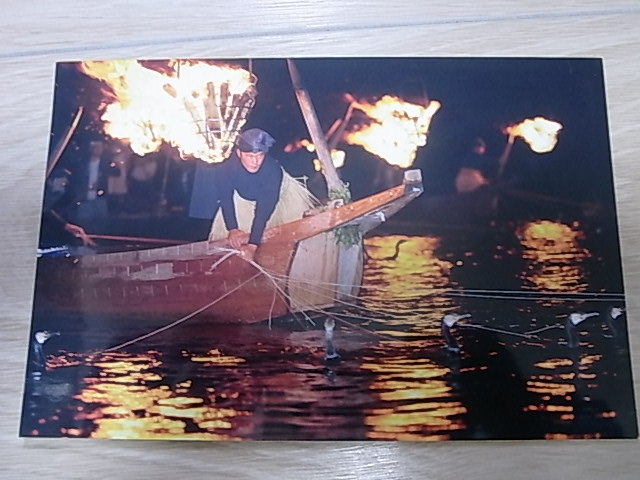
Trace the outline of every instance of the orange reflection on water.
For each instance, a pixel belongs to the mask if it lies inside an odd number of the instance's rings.
[[[541,368],[553,370],[558,367],[565,366],[569,366],[573,365],[573,361],[569,359],[563,358],[551,358],[553,359],[548,359],[542,362],[535,363],[534,366]]]
[[[595,355],[585,355],[581,357],[580,362],[581,368],[589,366],[600,360],[602,357],[602,355],[593,354]]]
[[[445,287],[448,282],[448,272],[453,265],[449,262],[435,258],[434,251],[439,245],[440,239],[436,237],[411,237],[395,235],[381,237],[373,237],[366,239],[365,244],[372,263],[367,270],[367,277],[363,283],[364,285],[376,284],[381,287],[376,293],[377,299],[387,299],[420,298],[426,295],[432,294],[439,288]]]
[[[237,366],[246,361],[245,359],[238,357],[223,354],[220,350],[216,349],[212,349],[204,356],[199,356],[195,355],[191,356],[191,361],[199,363],[211,364],[223,366]]]
[[[528,261],[527,267],[520,276],[525,282],[523,287],[536,290],[549,291],[570,291],[577,292],[586,290],[588,286],[584,278],[584,272],[581,262],[590,257],[591,253],[587,249],[580,247],[579,242],[583,237],[582,232],[573,227],[560,222],[545,220],[530,222],[516,230],[524,249],[522,257]]]
[[[451,388],[444,379],[450,370],[425,359],[413,359],[400,356],[381,363],[374,358],[364,358],[361,365],[362,369],[376,374],[375,379],[370,382],[369,390],[387,406],[383,408],[373,408],[366,410],[364,423],[371,428],[367,433],[367,438],[406,440],[448,439],[447,432],[463,429],[465,426],[460,417],[466,413],[466,409],[460,402],[452,400]]]
[[[559,396],[564,396],[575,392],[575,386],[572,384],[557,383],[549,382],[545,382],[527,381],[527,390],[534,393],[545,394]]]
[[[451,297],[440,296],[450,284],[449,273],[452,263],[436,258],[435,251],[441,242],[439,237],[414,237],[398,235],[391,235],[382,237],[372,237],[365,240],[365,245],[368,256],[360,298],[364,306],[375,311],[387,313],[391,316],[384,321],[389,325],[402,325],[404,337],[415,331],[422,335],[427,334],[437,335],[441,318],[454,307]],[[427,296],[429,300],[429,309],[421,308]]]
[[[227,408],[221,409],[206,405],[202,398],[186,395],[177,395],[178,390],[186,394],[191,384],[190,380],[182,381],[174,393],[168,385],[148,386],[152,382],[156,383],[163,379],[160,375],[150,370],[163,365],[153,351],[146,354],[132,355],[111,353],[102,355],[92,365],[100,369],[97,375],[86,379],[86,387],[75,397],[93,408],[83,408],[75,415],[76,421],[92,420],[95,430],[89,435],[94,438],[187,439],[205,439],[232,440],[238,438],[225,432],[233,427],[231,419],[248,413]],[[187,431],[188,424],[196,424],[202,431]]]

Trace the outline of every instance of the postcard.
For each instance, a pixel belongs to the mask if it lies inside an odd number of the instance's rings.
[[[31,437],[206,440],[396,440],[401,441],[636,438],[637,426],[611,161],[602,60],[590,58],[237,58],[63,62],[56,65],[50,142],[44,192],[20,436]]]

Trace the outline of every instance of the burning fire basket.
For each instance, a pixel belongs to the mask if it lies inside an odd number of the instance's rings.
[[[102,117],[105,133],[129,143],[133,151],[142,156],[158,149],[163,142],[169,143],[177,148],[182,158],[195,157],[210,163],[220,163],[230,155],[238,135],[255,103],[257,78],[254,74],[242,68],[201,61],[173,60],[159,70],[148,68],[136,61],[83,62],[81,69],[85,74],[105,82],[109,88],[109,100]]]

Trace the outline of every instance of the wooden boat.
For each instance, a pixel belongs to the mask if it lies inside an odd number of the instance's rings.
[[[349,248],[339,247],[332,233],[334,228],[354,225],[362,233],[370,231],[423,192],[420,170],[406,171],[403,184],[363,199],[325,210],[295,221],[269,228],[265,233],[263,242],[257,251],[254,265],[227,248],[226,241],[206,241],[135,251],[98,254],[78,257],[38,258],[35,300],[39,306],[86,315],[99,314],[169,314],[178,317],[196,312],[207,321],[230,323],[252,323],[294,312],[333,306],[337,300],[357,293],[362,277],[362,242]]]

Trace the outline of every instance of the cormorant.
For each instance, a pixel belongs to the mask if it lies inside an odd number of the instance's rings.
[[[330,361],[334,362],[339,360],[340,356],[335,349],[333,342],[333,334],[335,326],[335,320],[331,317],[327,317],[324,322],[325,338],[325,361]]]
[[[59,335],[59,332],[51,332],[46,330],[35,332],[31,343],[32,351],[33,356],[32,359],[36,366],[43,368],[46,366],[46,356],[44,353],[43,347],[44,343],[52,337]]]
[[[608,338],[617,337],[619,334],[619,328],[617,324],[619,322],[616,320],[624,314],[624,309],[618,307],[610,306],[607,310],[605,317],[605,322],[608,328],[610,333],[603,335]]]
[[[573,348],[579,346],[579,336],[577,326],[581,323],[588,318],[599,315],[599,313],[597,312],[581,313],[583,312],[572,312],[567,318],[565,322],[565,328],[567,335],[567,343],[569,347]]]
[[[461,319],[472,317],[470,314],[463,314],[451,313],[445,315],[442,320],[441,325],[441,330],[442,334],[445,339],[447,344],[446,349],[452,352],[460,352],[460,347],[457,341],[451,332],[451,328]]]

